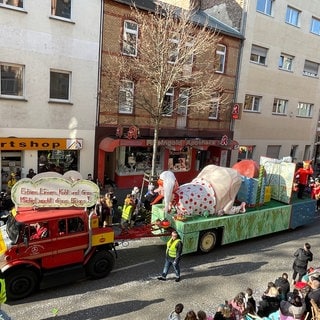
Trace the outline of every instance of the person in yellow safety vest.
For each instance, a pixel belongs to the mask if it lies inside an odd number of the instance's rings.
[[[13,171],[10,175],[10,177],[7,182],[7,185],[8,191],[11,191],[12,188],[16,182],[17,182],[15,173]]]
[[[162,274],[158,279],[164,281],[165,281],[169,270],[170,266],[172,266],[174,270],[176,276],[175,281],[178,282],[180,281],[180,268],[179,264],[181,259],[183,245],[181,240],[177,232],[173,231],[171,234],[171,237],[167,244],[165,262]]]
[[[135,208],[133,196],[131,194],[127,194],[127,195],[124,201],[124,205],[122,209],[121,224],[122,229],[128,230],[127,229],[129,228],[132,218],[132,214]]]
[[[2,278],[0,278],[0,305],[6,302],[7,299],[6,294],[5,280]]]
[[[2,278],[0,278],[0,304],[1,304],[5,303],[7,299],[6,295],[6,291],[5,280]],[[11,320],[11,318],[7,313],[2,310],[0,310],[0,320]]]

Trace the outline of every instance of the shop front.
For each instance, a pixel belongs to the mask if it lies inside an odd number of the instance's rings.
[[[7,183],[10,177],[13,173],[17,180],[27,177],[30,169],[36,173],[51,171],[57,172],[62,174],[67,171],[72,170],[79,171],[79,163],[80,151],[83,145],[83,139],[55,138],[0,138],[1,170],[1,190],[8,191]]]
[[[222,166],[228,166],[228,162],[230,158],[230,151],[238,148],[238,143],[224,135],[220,140],[206,139],[159,139],[156,162],[156,171],[158,176],[163,170],[170,170],[174,172],[180,184],[191,181],[206,165],[211,164]],[[106,184],[108,181],[112,181],[120,188],[131,188],[135,186],[141,187],[143,179],[145,173],[150,173],[151,169],[153,146],[153,139],[116,139],[109,137],[102,139],[99,144],[98,157],[98,178]]]

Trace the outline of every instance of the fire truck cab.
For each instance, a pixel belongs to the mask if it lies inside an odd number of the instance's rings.
[[[20,299],[26,297],[38,289],[76,280],[84,277],[99,278],[107,276],[113,268],[115,260],[112,251],[114,247],[114,233],[112,227],[99,228],[97,215],[85,207],[77,207],[69,204],[84,204],[92,206],[99,195],[99,188],[91,181],[66,182],[64,178],[55,179],[45,178],[41,179],[37,177],[34,181],[30,179],[23,179],[17,182],[13,190],[13,200],[16,204],[29,206],[18,206],[12,210],[6,224],[0,228],[0,275],[5,279],[8,300]]]

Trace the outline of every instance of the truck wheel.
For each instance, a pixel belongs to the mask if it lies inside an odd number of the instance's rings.
[[[86,267],[86,272],[88,276],[94,279],[97,279],[105,277],[110,273],[113,268],[115,262],[114,259],[113,255],[108,251],[97,251],[91,258],[87,264]]]
[[[218,241],[218,238],[217,231],[205,231],[201,233],[199,239],[199,243],[198,248],[200,252],[204,253],[208,253],[212,251],[216,246]]]
[[[8,300],[15,300],[24,298],[30,295],[34,292],[38,285],[38,278],[35,272],[31,270],[18,269],[12,272],[5,276],[6,288],[6,292]]]

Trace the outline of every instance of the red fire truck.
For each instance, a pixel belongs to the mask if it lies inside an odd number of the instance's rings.
[[[20,299],[29,295],[37,289],[51,286],[59,282],[70,281],[85,277],[100,278],[107,276],[114,266],[115,259],[113,251],[114,247],[114,233],[112,228],[98,228],[98,219],[94,212],[90,213],[86,208],[94,205],[99,195],[99,188],[92,181],[73,179],[69,177],[43,177],[39,174],[32,179],[23,179],[16,183],[12,191],[12,198],[17,207],[12,211],[6,224],[1,227],[0,238],[0,264],[1,276],[5,279],[8,299]]]

